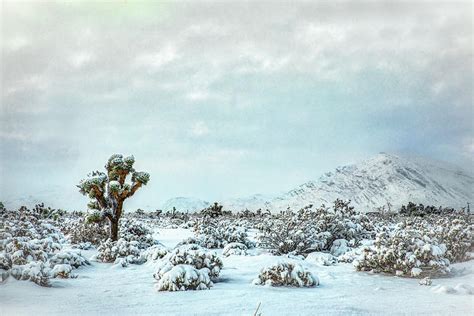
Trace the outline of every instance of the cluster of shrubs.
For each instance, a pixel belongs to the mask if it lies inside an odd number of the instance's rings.
[[[399,212],[400,215],[409,216],[417,216],[422,217],[432,215],[454,214],[460,212],[452,208],[444,208],[440,206],[439,207],[431,206],[425,206],[422,204],[417,204],[410,202],[405,206],[404,204],[401,208]]]
[[[268,249],[278,255],[284,254],[303,255],[316,251],[330,251],[336,241],[340,244],[342,239],[346,245],[349,241],[355,243],[363,239],[368,238],[374,234],[374,229],[372,223],[366,215],[358,213],[350,205],[350,201],[346,202],[340,200],[336,200],[332,208],[328,208],[323,205],[315,210],[311,204],[297,212],[293,212],[289,210],[280,214],[271,220],[262,222],[258,227],[261,232],[258,245],[263,248]]]
[[[153,239],[151,230],[142,223],[136,220],[122,219],[120,223],[119,240],[115,241],[109,239],[99,244],[96,260],[109,263],[119,264],[125,267],[131,264],[141,264],[147,261],[148,255],[146,252],[152,246],[162,247],[161,245],[157,245],[157,242]]]
[[[109,225],[105,222],[96,223],[94,222],[89,222],[82,216],[75,216],[66,219],[61,225],[61,230],[64,234],[71,244],[75,245],[79,248],[87,249],[87,245],[94,246],[98,246],[101,242],[105,240],[109,237],[110,231]]]
[[[74,277],[72,270],[89,263],[78,251],[65,251],[61,249],[65,239],[59,228],[55,224],[54,219],[51,215],[50,208],[48,212],[44,212],[41,205],[32,210],[23,207],[16,211],[9,211],[4,208],[0,210],[1,219],[0,224],[0,271],[2,276],[2,280],[10,276],[20,280],[29,280],[41,286],[50,286],[50,278],[67,278]]]
[[[267,217],[271,217],[271,213],[270,210],[266,209],[265,211],[262,211],[262,209],[258,209],[254,212],[250,210],[246,209],[245,210],[237,213],[236,216],[239,218],[249,218],[251,219],[256,218]]]
[[[455,211],[451,209],[417,206],[413,203],[409,203],[407,207],[402,207],[400,214],[378,222],[377,235],[373,244],[359,248],[360,257],[355,260],[354,264],[358,270],[364,271],[383,272],[402,276],[417,277],[428,277],[441,275],[449,272],[451,263],[469,260],[469,252],[473,250],[473,226],[469,216],[462,211]]]
[[[89,223],[81,214],[69,213],[45,207],[40,203],[31,210],[23,207],[13,213],[0,206],[0,281],[10,276],[22,280],[29,280],[44,286],[50,285],[50,278],[73,278],[73,269],[90,264],[77,250],[63,250],[63,244],[68,240],[75,248],[86,249],[97,246],[97,260],[125,266],[150,262],[157,264],[157,270],[154,276],[157,281],[157,289],[161,291],[196,290],[209,289],[218,278],[223,262],[211,249],[223,248],[222,256],[247,255],[249,249],[256,245],[248,237],[248,228],[258,229],[258,246],[278,255],[305,258],[305,262],[323,266],[332,265],[338,262],[352,262],[357,270],[387,273],[401,276],[425,278],[423,284],[428,284],[431,277],[449,273],[451,263],[469,260],[469,252],[473,251],[473,227],[469,215],[450,209],[419,205],[411,203],[401,209],[399,213],[381,217],[357,213],[348,201],[336,200],[333,206],[314,208],[310,205],[296,212],[289,210],[275,214],[260,211],[252,212],[247,210],[233,215],[225,211],[217,203],[196,214],[188,214],[175,211],[151,215],[140,210],[124,216],[120,221],[119,238],[116,242],[108,239],[110,232],[108,223]],[[279,263],[263,269],[254,284],[276,286],[318,286],[319,280],[295,261]],[[156,242],[152,235],[151,227],[181,227],[194,229],[195,237],[182,241],[176,248],[171,250]]]
[[[202,218],[196,221],[194,228],[196,236],[195,238],[191,238],[183,243],[195,243],[209,249],[222,248],[231,243],[238,243],[243,244],[248,248],[254,247],[254,244],[248,237],[247,229],[242,226],[238,226],[230,220],[220,220],[208,218]]]

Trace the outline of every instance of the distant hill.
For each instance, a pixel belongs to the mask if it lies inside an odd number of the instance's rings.
[[[267,208],[273,211],[285,209],[289,207],[297,209],[311,203],[317,206],[322,204],[329,205],[337,198],[350,199],[353,205],[362,211],[369,211],[389,203],[396,209],[410,201],[437,206],[465,207],[468,202],[474,202],[474,174],[451,164],[419,158],[403,158],[399,156],[382,153],[372,158],[357,164],[340,167],[323,175],[316,181],[310,181],[272,199],[256,201],[254,197],[247,199],[239,199],[239,204],[229,203],[223,203],[231,209],[250,209]]]

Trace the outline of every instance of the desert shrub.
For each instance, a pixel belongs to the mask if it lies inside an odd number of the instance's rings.
[[[225,215],[224,214],[223,209],[223,206],[218,204],[216,201],[214,204],[200,211],[201,215],[213,218],[214,218]]]
[[[85,257],[84,258],[80,252],[70,251],[60,251],[60,252],[53,255],[48,261],[48,262],[51,268],[57,265],[64,264],[68,265],[74,268],[79,268],[77,267],[88,265],[90,264],[88,260]]]
[[[323,205],[318,209],[313,210],[312,205],[306,207],[295,213],[289,210],[280,214],[272,220],[262,222],[259,227],[260,231],[259,242],[260,247],[267,249],[278,255],[285,254],[305,254],[316,251],[328,251],[336,240],[348,240],[354,243],[364,238],[370,237],[374,232],[373,226],[369,218],[365,215],[356,212],[350,204],[350,201],[346,202],[337,199],[334,204],[333,208],[327,208]]]
[[[89,242],[80,242],[82,243],[72,245],[73,248],[75,248],[83,250],[87,250],[92,248],[94,246]]]
[[[465,210],[459,211],[454,210],[456,209],[450,208],[444,208],[440,206],[439,207],[431,206],[425,206],[421,204],[416,205],[414,202],[409,202],[406,206],[402,204],[401,210],[400,208],[399,214],[406,216],[414,216],[423,217],[431,215],[441,215],[446,214],[463,213]]]
[[[0,269],[3,270],[7,270],[11,269],[12,265],[12,263],[11,256],[4,251],[0,252]]]
[[[154,238],[153,240],[151,230],[147,228],[144,224],[134,220],[126,219],[120,220],[120,230],[119,234],[120,238],[130,242],[133,241],[137,241],[139,249],[145,249],[155,244]]]
[[[89,243],[92,245],[99,245],[103,241],[108,239],[109,233],[109,227],[106,223],[102,222],[98,223],[92,222],[87,222],[85,218],[76,218],[64,224],[62,230],[72,244],[80,244]]]
[[[449,266],[450,262],[445,256],[447,247],[443,244],[439,244],[437,240],[431,239],[425,234],[416,230],[410,230],[400,229],[390,233],[380,233],[376,238],[373,246],[365,248],[358,260],[354,261],[354,266],[361,271],[367,271],[391,273],[400,276],[406,276],[419,277],[427,275],[433,275],[444,274],[450,271]]]
[[[202,269],[196,269],[194,266],[185,264],[180,264],[175,266],[174,266],[168,271],[161,275],[156,286],[157,290],[162,291],[174,291],[197,290],[202,290],[209,289],[213,284],[209,276],[209,274],[206,268]]]
[[[58,229],[47,220],[43,220],[39,215],[25,208],[21,208],[18,212],[10,212],[0,224],[0,252],[4,269],[10,269],[14,265],[24,265],[30,262],[39,261],[45,262],[48,258],[48,255],[61,249],[60,241],[64,238]]]
[[[469,260],[469,251],[473,248],[472,231],[473,227],[468,216],[458,212],[445,211],[437,212],[433,207],[425,207],[409,204],[409,210],[403,216],[387,218],[376,225],[377,235],[373,245],[367,245],[361,248],[352,250],[341,256],[339,260],[350,255],[354,252],[360,252],[360,258],[354,262],[358,270],[392,273],[403,276],[421,277],[448,273],[450,263]],[[447,210],[440,207],[438,210]]]
[[[205,219],[197,220],[195,227],[196,239],[196,243],[202,246],[210,249],[217,248],[224,248],[227,244],[235,242],[244,244],[249,248],[253,247],[254,243],[249,240],[246,228],[234,225],[227,221],[219,221],[212,219]]]
[[[100,244],[96,258],[98,261],[102,262],[119,264],[123,266],[127,266],[129,264],[141,264],[145,262],[145,260],[139,247],[139,243],[136,241],[127,241],[124,239],[120,239],[117,241],[113,241],[109,239],[104,242]]]
[[[77,277],[76,275],[72,274],[73,268],[71,265],[67,264],[56,264],[58,265],[54,265],[50,272],[50,276],[54,278],[73,278]]]
[[[351,263],[359,257],[360,257],[366,248],[371,246],[374,244],[374,240],[366,240],[359,241],[359,245],[357,247],[349,248],[349,250],[343,254],[338,256],[337,258],[338,262]]]
[[[328,266],[335,265],[338,261],[336,257],[328,253],[315,252],[308,254],[304,261],[321,266]]]
[[[419,285],[430,286],[432,285],[432,281],[429,277],[425,277],[425,278],[419,280]]]
[[[227,257],[231,255],[247,255],[247,249],[248,249],[246,245],[241,243],[233,242],[226,245],[223,250],[223,256]]]
[[[161,259],[166,256],[169,252],[167,248],[162,245],[155,245],[148,248],[144,251],[144,256],[147,262],[150,262],[155,261]]]
[[[5,240],[4,255],[11,264],[12,265],[24,265],[30,262],[37,261],[43,261],[43,262],[47,260],[47,254],[39,243],[39,240],[29,240],[23,237],[12,237]]]
[[[50,286],[49,278],[54,277],[71,277],[70,271],[74,268],[89,263],[86,259],[79,254],[69,251],[61,251],[64,236],[56,225],[57,223],[42,211],[39,205],[36,209],[30,210],[25,207],[20,208],[17,212],[2,210],[2,221],[0,221],[0,269],[2,269],[2,280],[10,275],[19,280],[29,280],[41,286]]]
[[[38,216],[39,217],[43,219],[57,220],[59,219],[67,213],[63,210],[59,209],[54,209],[50,207],[46,207],[43,202],[39,204],[36,204],[32,212],[35,212]]]
[[[14,265],[10,271],[10,273],[15,279],[20,280],[28,280],[33,282],[41,286],[50,287],[50,279],[49,281],[50,275],[49,270],[45,264],[41,261],[37,262],[33,261],[27,264],[21,265]]]
[[[216,280],[223,265],[221,260],[216,253],[207,251],[198,245],[189,244],[176,248],[159,261],[156,273],[155,272],[154,277],[158,282],[157,286],[158,290],[166,290],[170,291],[185,290],[207,289],[213,285],[212,280]]]
[[[338,257],[344,254],[349,251],[352,247],[351,248],[350,242],[345,239],[337,239],[333,241],[333,242],[330,249],[330,252],[333,256]]]
[[[200,245],[201,241],[201,240],[195,237],[189,237],[185,239],[184,239],[180,242],[177,244],[175,248],[177,248],[186,245]]]
[[[164,257],[158,264],[157,271],[154,275],[157,280],[159,280],[167,272],[173,268],[171,267],[181,264],[186,264],[194,266],[198,270],[205,268],[208,269],[208,273],[211,279],[217,279],[223,266],[222,260],[218,257],[216,253],[208,251],[198,245],[194,245],[190,244],[179,247],[175,249]]]
[[[269,249],[273,253],[277,255],[292,253],[293,254],[307,253],[318,250],[321,247],[318,236],[318,232],[314,226],[292,214],[286,214],[277,219],[263,223],[260,229],[261,233],[258,239],[258,246],[265,249]]]
[[[260,273],[257,279],[252,282],[257,285],[284,286],[306,287],[317,286],[319,283],[319,279],[310,272],[305,270],[300,264],[291,262],[279,262],[263,269]]]
[[[473,245],[473,227],[468,218],[463,217],[459,218],[443,217],[437,217],[432,219],[432,223],[429,225],[431,229],[425,230],[428,235],[434,238],[438,238],[439,241],[445,244],[447,249],[446,256],[451,262],[460,262],[469,260],[469,253],[472,249]]]

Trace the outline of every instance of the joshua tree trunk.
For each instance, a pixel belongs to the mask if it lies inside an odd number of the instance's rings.
[[[110,237],[112,241],[116,241],[118,240],[119,226],[119,221],[121,217],[122,213],[123,205],[123,200],[119,198],[118,204],[114,213],[115,215],[116,216],[112,217],[109,218],[110,222]]]
[[[116,220],[110,220],[110,237],[112,240],[113,241],[117,241],[118,239],[118,228],[119,230],[118,223],[118,219]]]

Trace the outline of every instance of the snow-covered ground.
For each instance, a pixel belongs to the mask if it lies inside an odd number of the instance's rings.
[[[125,268],[111,264],[94,262],[89,266],[79,268],[76,273],[80,276],[76,279],[53,279],[51,288],[43,288],[31,282],[20,281],[10,278],[0,286],[0,315],[55,315],[59,314],[76,315],[121,315],[142,314],[175,315],[253,315],[259,303],[261,315],[357,315],[361,314],[426,315],[470,315],[474,310],[474,261],[453,265],[455,276],[447,278],[433,279],[433,286],[421,286],[415,279],[356,272],[351,264],[339,263],[333,266],[318,266],[305,261],[299,262],[319,278],[321,285],[311,288],[275,288],[264,286],[252,285],[252,280],[258,276],[260,269],[282,259],[255,248],[248,256],[221,257],[225,265],[218,280],[210,290],[177,292],[159,292],[155,290],[156,281],[152,275],[155,271],[155,264],[131,265]],[[193,235],[191,231],[184,229],[159,229],[158,239],[167,246],[172,247],[182,240]],[[96,250],[82,251],[89,257],[94,255]]]

